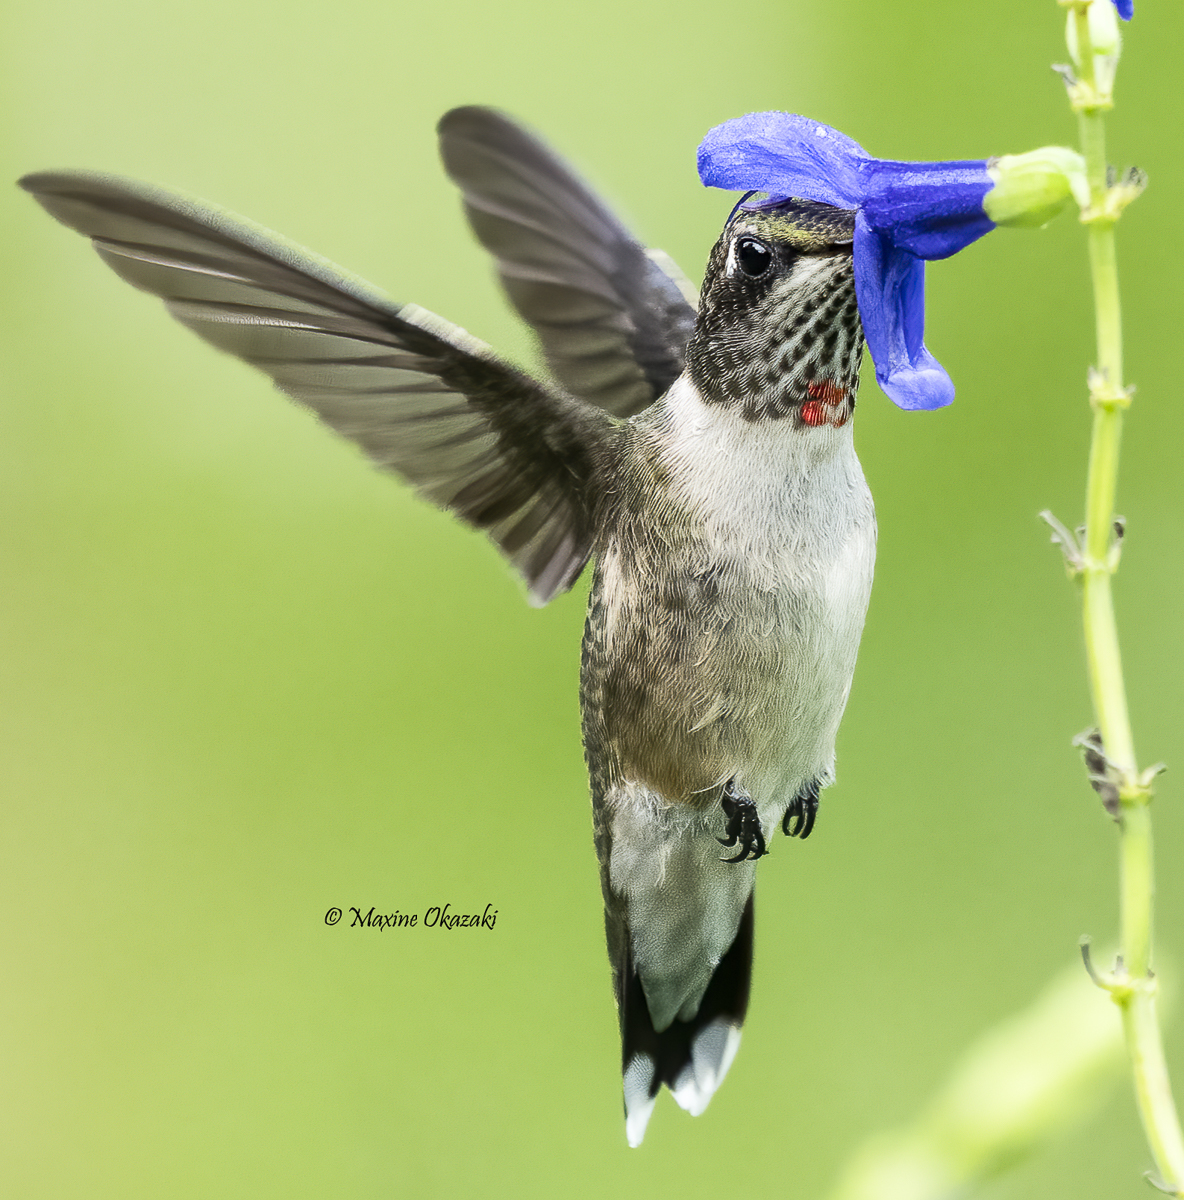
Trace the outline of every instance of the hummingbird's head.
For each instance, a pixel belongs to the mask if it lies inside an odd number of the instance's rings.
[[[852,413],[864,341],[855,292],[852,248],[856,213],[811,201],[789,200],[776,204],[736,209],[715,246],[708,263],[696,328],[687,352],[687,366],[704,401],[732,407],[747,420],[790,418],[800,427],[844,424]]]

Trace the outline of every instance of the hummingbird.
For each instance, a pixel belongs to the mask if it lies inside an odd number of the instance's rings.
[[[477,238],[492,253],[507,297],[537,335],[552,380],[520,372],[467,332],[414,304],[396,304],[375,288],[260,226],[180,194],[110,175],[68,171],[31,174],[19,181],[54,217],[90,238],[101,258],[128,282],[161,298],[171,314],[210,343],[254,366],[377,464],[491,538],[525,580],[530,602],[543,606],[594,564],[581,657],[579,701],[619,1028],[627,1142],[639,1146],[662,1086],[691,1114],[701,1115],[733,1062],[748,1005],[753,948],[755,867],[777,832],[806,839],[814,827],[822,789],[833,780],[835,736],[848,698],[870,591],[877,534],[872,500],[853,447],[852,422],[864,342],[853,278],[855,212],[803,199],[735,207],[708,258],[701,295],[665,253],[645,249],[569,166],[523,127],[488,107],[452,109],[439,122],[440,153]]]

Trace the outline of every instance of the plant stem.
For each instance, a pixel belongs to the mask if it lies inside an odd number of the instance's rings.
[[[1090,387],[1094,418],[1088,471],[1083,576],[1083,618],[1091,691],[1107,763],[1116,776],[1119,795],[1122,960],[1105,985],[1120,1008],[1141,1119],[1161,1178],[1176,1196],[1184,1196],[1184,1139],[1172,1096],[1155,1005],[1155,982],[1152,970],[1154,876],[1149,781],[1138,772],[1127,705],[1111,588],[1118,555],[1113,551],[1115,494],[1124,411],[1130,402],[1122,380],[1122,332],[1114,233],[1116,213],[1108,207],[1109,187],[1102,114],[1110,99],[1096,94],[1087,2],[1071,5],[1078,46],[1078,69],[1085,96],[1077,102],[1082,146],[1090,189],[1090,209],[1082,215],[1088,226],[1089,252],[1096,314],[1097,360]]]

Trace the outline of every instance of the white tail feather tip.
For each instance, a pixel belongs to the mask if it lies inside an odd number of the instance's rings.
[[[672,1093],[676,1102],[694,1117],[704,1112],[714,1093],[722,1083],[739,1048],[741,1032],[738,1027],[720,1019],[710,1023],[697,1034],[692,1044],[692,1058],[676,1080]]]
[[[626,1133],[629,1146],[634,1149],[641,1144],[656,1101],[656,1095],[650,1095],[655,1067],[652,1058],[645,1054],[637,1054],[632,1057],[623,1074],[624,1097],[626,1112]]]

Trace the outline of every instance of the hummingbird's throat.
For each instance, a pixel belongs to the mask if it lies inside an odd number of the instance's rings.
[[[807,386],[807,398],[800,405],[800,420],[805,426],[816,427],[829,425],[840,429],[850,418],[852,409],[850,392],[832,380],[812,380]]]

